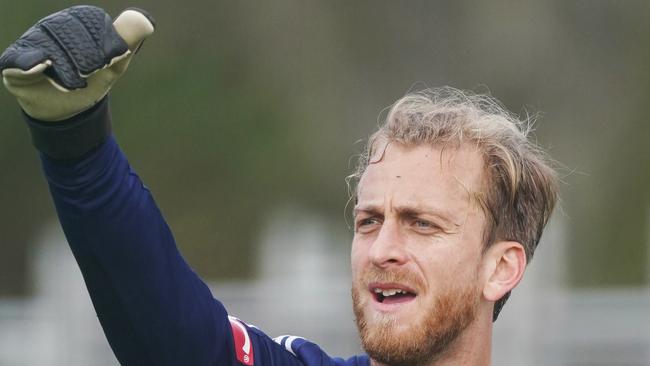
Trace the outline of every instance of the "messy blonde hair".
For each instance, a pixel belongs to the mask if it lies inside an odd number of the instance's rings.
[[[525,249],[527,264],[531,260],[557,200],[558,192],[558,177],[545,153],[528,138],[533,121],[529,118],[522,120],[505,109],[497,100],[490,96],[461,91],[450,87],[442,87],[408,94],[400,99],[390,108],[385,121],[369,139],[366,150],[360,157],[356,172],[350,176],[356,195],[356,186],[375,154],[382,154],[387,144],[395,142],[408,146],[424,144],[447,147],[458,147],[462,144],[470,144],[476,147],[484,160],[485,186],[481,192],[471,192],[488,219],[484,232],[484,245],[486,250],[495,242],[504,240],[520,242]],[[509,293],[495,303],[493,318],[495,321]]]

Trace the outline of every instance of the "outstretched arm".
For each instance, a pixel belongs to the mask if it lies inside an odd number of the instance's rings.
[[[107,141],[82,159],[59,161],[42,154],[43,166],[61,224],[82,273],[104,331],[119,361],[126,365],[215,365],[227,360],[230,365],[233,346],[226,311],[218,301],[214,300],[208,288],[183,260],[175,245],[172,235],[156,205],[150,192],[132,170],[113,138],[109,137]],[[96,119],[107,118],[108,102],[104,100],[70,122],[94,123]]]
[[[38,22],[0,56],[0,66],[5,86],[19,101],[31,131],[34,144],[40,150],[45,173],[63,229],[82,272],[104,331],[119,361],[126,365],[207,365],[231,363],[232,338],[225,310],[183,260],[176,247],[172,236],[149,191],[130,168],[124,156],[111,136],[111,125],[107,94],[111,86],[126,70],[133,55],[147,36],[153,33],[153,21],[141,10],[127,10],[113,22],[101,8],[78,6],[53,14]]]

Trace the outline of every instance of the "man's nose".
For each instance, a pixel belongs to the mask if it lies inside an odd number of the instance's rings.
[[[399,227],[398,223],[391,221],[385,221],[370,248],[369,255],[371,262],[376,266],[380,268],[387,268],[391,266],[396,266],[404,264],[407,260],[407,254],[404,239]]]

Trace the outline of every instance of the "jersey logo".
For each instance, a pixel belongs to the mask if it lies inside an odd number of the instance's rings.
[[[248,332],[246,328],[240,320],[234,317],[228,316],[232,331],[235,348],[236,356],[239,362],[247,366],[254,366],[254,356],[251,341]]]

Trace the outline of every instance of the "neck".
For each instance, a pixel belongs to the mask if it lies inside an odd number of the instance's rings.
[[[492,322],[490,317],[479,317],[467,327],[460,336],[441,354],[435,360],[420,366],[491,366],[492,329]],[[371,366],[390,366],[392,365],[383,364],[371,359]]]

